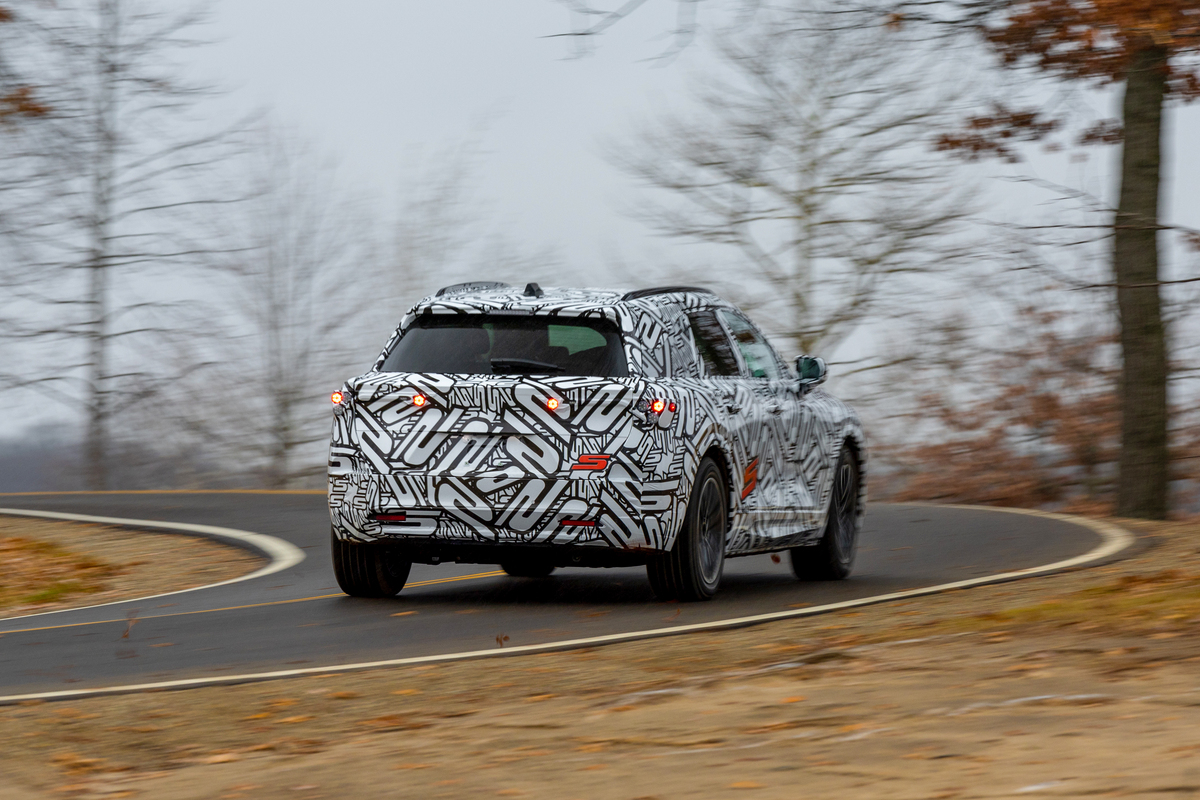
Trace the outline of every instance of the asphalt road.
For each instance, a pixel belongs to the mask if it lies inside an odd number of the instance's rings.
[[[778,565],[765,555],[727,561],[724,583],[716,600],[698,604],[656,603],[642,569],[560,570],[548,579],[516,579],[501,575],[468,576],[494,572],[497,568],[477,565],[414,566],[408,587],[394,600],[365,600],[342,596],[334,580],[328,554],[329,526],[324,495],[248,493],[112,493],[108,494],[10,495],[0,498],[4,507],[217,525],[272,535],[293,543],[307,554],[306,560],[282,572],[239,583],[177,595],[0,622],[0,696],[322,666],[496,648],[499,640],[507,647],[746,616],[871,596],[1043,565],[1088,552],[1100,541],[1091,530],[1059,520],[967,509],[880,504],[869,505],[855,572],[848,581],[802,584],[793,578],[785,555]]]

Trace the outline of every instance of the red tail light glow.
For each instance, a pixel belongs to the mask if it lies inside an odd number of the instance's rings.
[[[560,524],[565,527],[595,527],[595,521],[585,520],[562,520]]]
[[[420,407],[424,406],[427,402],[427,398],[421,394],[415,394],[412,399],[413,405]]]
[[[651,410],[656,414],[661,414],[664,410],[666,406],[666,402],[661,399],[654,399],[651,405]]]
[[[554,411],[558,409],[560,405],[559,399],[554,398],[549,398],[546,402],[546,406],[550,411]]]
[[[331,400],[334,405],[341,405],[345,399],[343,393],[340,391],[334,391],[331,395]]]
[[[675,412],[677,408],[677,404],[674,402],[670,402],[667,410],[672,413]]]

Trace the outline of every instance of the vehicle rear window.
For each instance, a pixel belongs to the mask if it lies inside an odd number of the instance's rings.
[[[603,320],[571,320],[533,316],[511,317],[498,315],[475,314],[463,316],[421,316],[406,330],[383,362],[382,371],[484,375],[552,375],[626,377],[628,372],[620,335],[615,325]]]

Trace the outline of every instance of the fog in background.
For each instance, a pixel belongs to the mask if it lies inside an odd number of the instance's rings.
[[[1112,117],[1118,90],[1069,89],[1000,72],[980,47],[934,45],[920,28],[788,35],[791,3],[743,17],[740,5],[706,7],[692,38],[680,41],[675,3],[649,3],[594,40],[559,37],[580,24],[561,4],[343,2],[220,0],[145,60],[188,91],[146,104],[147,124],[130,119],[125,165],[169,148],[171,170],[136,172],[153,189],[118,198],[112,226],[122,265],[111,286],[117,310],[105,364],[97,373],[86,317],[63,316],[87,291],[81,269],[90,256],[88,186],[55,170],[65,153],[95,154],[94,130],[51,118],[0,133],[0,223],[4,319],[0,491],[101,487],[322,486],[329,391],[366,369],[407,306],[441,286],[468,279],[634,288],[668,282],[707,285],[751,310],[787,360],[807,350],[834,363],[829,389],[858,404],[879,455],[879,487],[909,497],[938,491],[916,473],[948,480],[971,469],[965,455],[982,452],[998,470],[1034,463],[1061,491],[1030,486],[987,501],[1048,504],[1099,501],[1112,481],[1113,388],[1119,362],[1107,278],[1107,245],[1095,231],[1115,202],[1117,146],[1017,145],[1025,160],[966,162],[932,148],[939,132],[1003,95],[1070,104],[1080,120]],[[1200,228],[1200,201],[1188,190],[1200,176],[1200,155],[1187,145],[1199,111],[1185,105],[1169,114],[1164,220]],[[50,106],[88,109],[95,76],[77,50],[49,52],[46,38],[5,51],[10,60],[29,52],[33,85],[50,78]],[[1195,412],[1195,283],[1164,288],[1177,368],[1171,392],[1183,421]],[[1196,253],[1164,236],[1164,278],[1196,275]],[[126,0],[150,25],[182,12],[173,4]],[[84,20],[108,3],[73,2],[34,13],[44,25],[76,8]],[[102,455],[83,444],[99,403],[108,433]],[[1062,418],[1090,421],[1069,432]]]

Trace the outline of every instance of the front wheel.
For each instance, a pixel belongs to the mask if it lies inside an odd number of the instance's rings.
[[[333,567],[338,585],[347,595],[358,597],[380,598],[394,596],[400,592],[406,583],[411,567],[411,562],[400,558],[394,550],[384,545],[365,543],[344,542],[331,532],[331,547]]]
[[[711,458],[704,458],[700,464],[683,524],[672,549],[650,561],[647,567],[649,580],[656,595],[663,600],[697,601],[710,599],[717,592],[724,565],[728,515],[728,493],[720,470]]]
[[[860,522],[859,505],[859,470],[857,458],[850,448],[844,446],[836,466],[827,521],[822,537],[815,546],[793,547],[790,551],[792,568],[798,579],[807,581],[840,580],[846,578],[851,572],[856,554]]]

